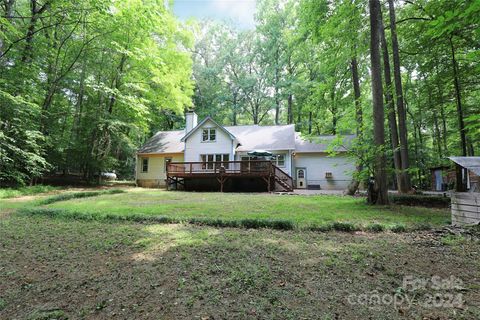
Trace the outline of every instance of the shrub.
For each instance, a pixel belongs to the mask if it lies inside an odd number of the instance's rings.
[[[95,191],[77,192],[69,193],[65,193],[50,197],[41,201],[40,204],[45,205],[50,204],[61,201],[65,201],[78,198],[82,198],[93,197],[102,195],[115,194],[123,193],[126,191],[119,189],[111,189],[107,190]]]
[[[420,206],[432,208],[448,208],[451,203],[451,199],[448,197],[439,196],[417,195],[406,195],[396,194],[389,196],[390,202],[398,205],[415,206]]]

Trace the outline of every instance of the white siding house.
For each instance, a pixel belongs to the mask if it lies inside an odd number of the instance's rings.
[[[186,130],[159,132],[140,148],[137,154],[136,179],[138,185],[148,187],[164,186],[166,177],[165,168],[168,161],[181,162],[241,161],[249,159],[247,153],[254,150],[266,150],[276,155],[275,165],[293,178],[295,186],[299,188],[326,189],[345,189],[349,183],[355,167],[353,162],[347,155],[345,147],[341,146],[331,147],[335,136],[321,136],[308,139],[303,138],[295,129],[294,125],[261,126],[257,125],[229,126],[222,126],[209,117],[197,124],[197,115],[192,112],[186,114]],[[346,146],[355,136],[344,136]],[[335,150],[335,155],[330,155],[331,149]]]

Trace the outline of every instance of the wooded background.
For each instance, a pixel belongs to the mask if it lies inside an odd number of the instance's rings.
[[[200,117],[210,115],[225,125],[296,123],[296,129],[306,136],[325,134],[358,134],[357,142],[349,148],[359,167],[354,180],[359,181],[382,171],[388,180],[384,183],[407,192],[414,185],[426,188],[430,184],[429,168],[447,164],[446,156],[474,155],[480,151],[480,106],[479,1],[441,0],[396,1],[320,0],[262,0],[257,2],[256,27],[252,30],[240,30],[228,24],[211,21],[189,21],[181,24],[161,0],[80,0],[75,2],[62,0],[0,0],[0,183],[26,184],[50,172],[77,172],[90,179],[98,172],[116,170],[121,178],[132,177],[135,150],[156,131],[183,128],[183,112],[193,106]]]

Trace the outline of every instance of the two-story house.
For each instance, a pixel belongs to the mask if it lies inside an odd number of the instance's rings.
[[[302,138],[293,125],[284,125],[264,126],[256,125],[222,126],[209,116],[198,123],[198,116],[192,111],[186,114],[186,125],[184,130],[158,132],[139,149],[137,154],[136,177],[137,185],[145,187],[162,187],[173,184],[188,189],[205,189],[205,185],[210,185],[214,190],[218,185],[229,184],[228,180],[249,180],[249,183],[237,182],[230,182],[230,189],[238,184],[252,190],[255,184],[262,190],[274,190],[281,189],[282,180],[294,188],[329,189],[345,189],[349,183],[355,167],[352,160],[347,155],[346,148],[336,147],[334,156],[328,153],[328,146],[335,136],[320,136],[310,140]],[[265,158],[252,156],[251,152],[259,150],[271,153],[272,157]],[[345,136],[345,140],[350,141],[355,136]],[[209,180],[202,185],[200,182]]]

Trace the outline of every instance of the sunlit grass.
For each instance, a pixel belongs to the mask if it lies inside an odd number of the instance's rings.
[[[215,193],[175,192],[169,192],[161,190],[139,189],[130,189],[128,193],[106,195],[90,198],[62,201],[46,206],[47,208],[60,209],[64,212],[80,214],[84,213],[99,219],[116,217],[120,219],[134,216],[136,221],[143,216],[147,220],[156,217],[162,217],[175,221],[197,219],[220,219],[224,221],[232,221],[244,219],[271,220],[288,221],[301,228],[319,227],[336,223],[351,223],[360,227],[376,226],[380,230],[379,224],[385,227],[424,225],[438,226],[449,223],[449,212],[445,210],[416,207],[396,206],[397,205],[379,207],[367,205],[363,198],[332,196],[296,196],[261,194]]]

